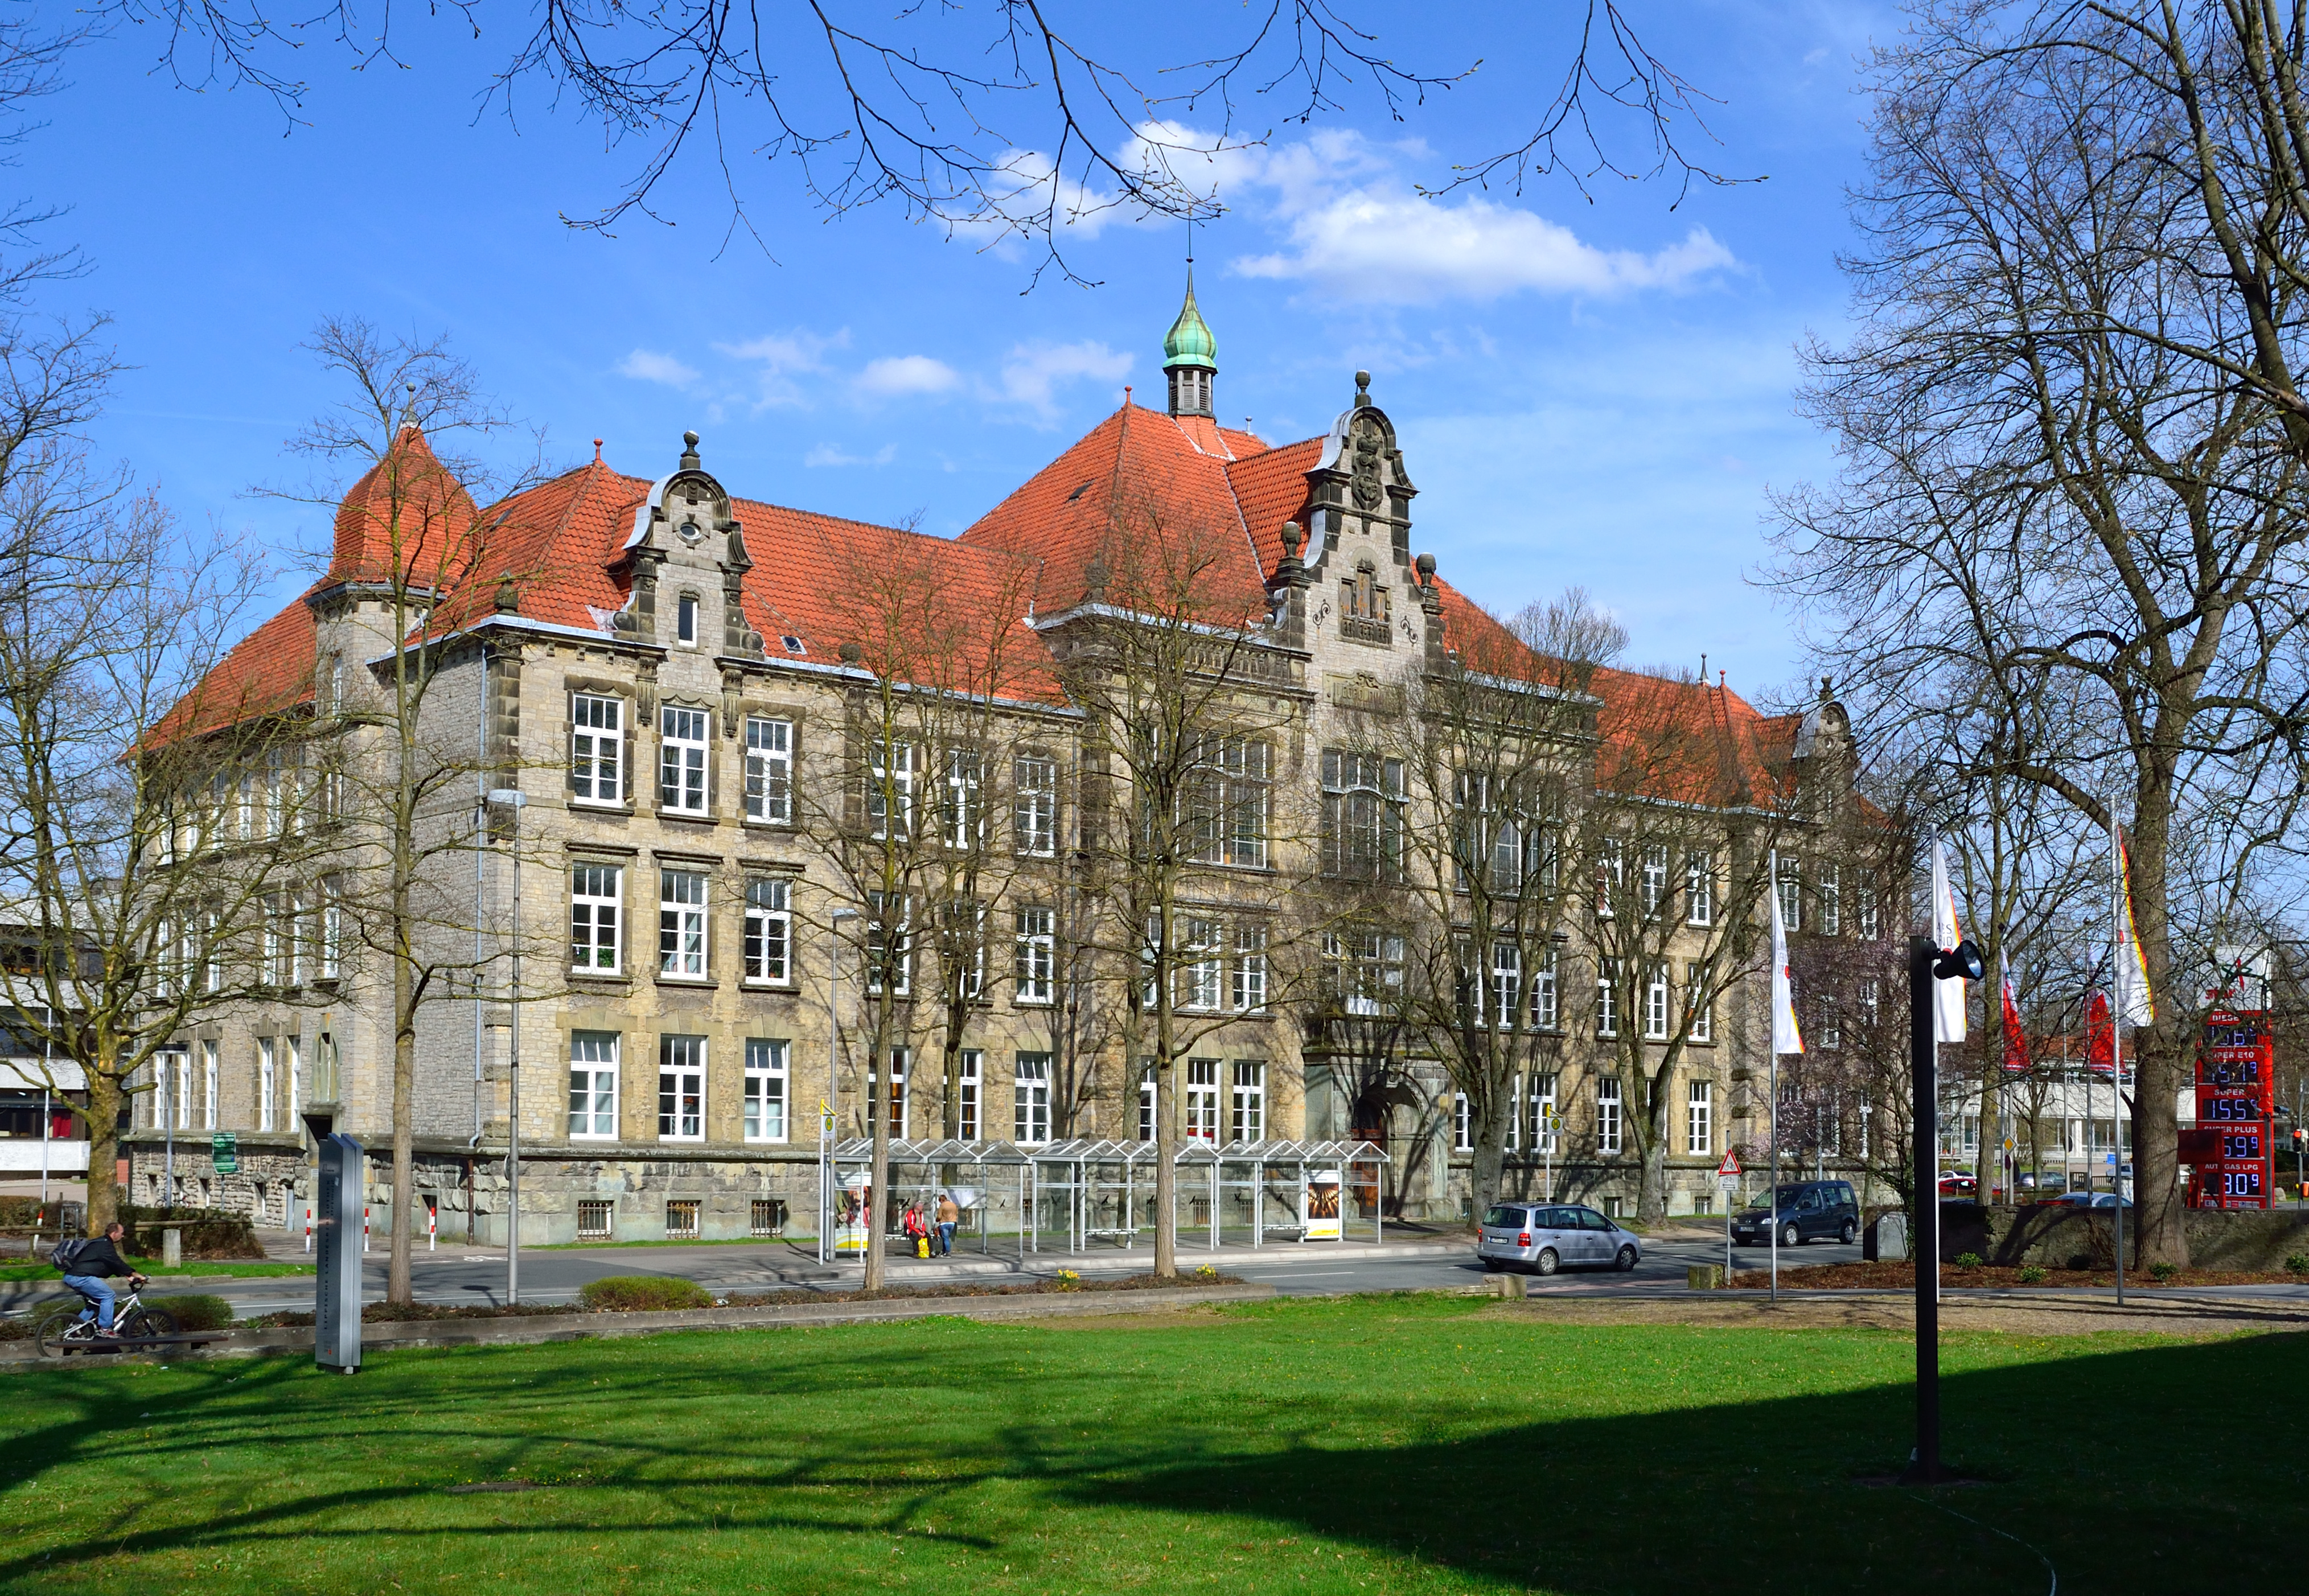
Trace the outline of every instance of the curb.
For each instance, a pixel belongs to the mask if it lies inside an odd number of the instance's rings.
[[[1143,1313],[1180,1306],[1265,1301],[1276,1296],[1274,1286],[1262,1283],[1232,1287],[1163,1288],[1129,1291],[1040,1294],[1013,1297],[923,1298],[680,1311],[537,1316],[508,1319],[417,1321],[363,1325],[364,1349],[526,1344],[692,1331],[810,1327],[936,1317],[987,1320]],[[221,1331],[206,1345],[173,1350],[166,1360],[311,1351],[316,1332],[307,1329]],[[83,1367],[83,1360],[41,1359],[35,1342],[0,1342],[0,1364]],[[144,1355],[118,1353],[99,1361],[108,1363]]]

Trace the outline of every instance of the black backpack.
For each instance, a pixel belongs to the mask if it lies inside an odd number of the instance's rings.
[[[59,1241],[49,1255],[49,1263],[62,1273],[70,1274],[77,1259],[93,1244],[89,1238],[71,1238]]]

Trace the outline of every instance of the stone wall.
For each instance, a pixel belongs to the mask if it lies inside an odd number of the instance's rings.
[[[2040,1206],[1985,1210],[1967,1206],[1946,1209],[1940,1251],[1945,1262],[1970,1251],[1998,1265],[2036,1264],[2052,1268],[2110,1268],[2114,1261],[2113,1211]],[[2212,1270],[2274,1271],[2282,1269],[2288,1255],[2309,1255],[2309,1212],[2286,1208],[2263,1211],[2187,1210],[2183,1220],[2192,1265]],[[2125,1255],[2130,1265],[2137,1254],[2129,1215]]]

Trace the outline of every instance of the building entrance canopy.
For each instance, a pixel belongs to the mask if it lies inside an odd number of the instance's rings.
[[[1151,1227],[1158,1150],[1153,1143],[1085,1139],[1023,1145],[1007,1141],[894,1139],[888,1143],[889,1195],[878,1206],[884,1237],[900,1233],[901,1198],[919,1201],[932,1220],[939,1191],[953,1192],[982,1254],[989,1253],[997,1210],[1007,1210],[1021,1261],[1047,1236],[1074,1253],[1103,1241],[1132,1249],[1143,1230]],[[1299,1242],[1347,1239],[1347,1193],[1357,1187],[1377,1191],[1377,1167],[1389,1161],[1385,1149],[1369,1141],[1267,1141],[1220,1144],[1192,1138],[1173,1152],[1181,1244],[1198,1232],[1215,1251],[1232,1231],[1257,1248],[1274,1238]],[[860,1256],[868,1241],[864,1178],[874,1155],[870,1138],[851,1138],[820,1147],[821,1257]],[[1367,1215],[1374,1242],[1383,1236],[1383,1215],[1375,1202]]]

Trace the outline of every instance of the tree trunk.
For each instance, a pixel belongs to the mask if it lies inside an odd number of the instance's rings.
[[[862,1213],[866,1229],[863,1288],[869,1294],[884,1290],[886,1279],[885,1219],[888,1207],[889,1126],[888,1105],[892,1095],[891,1083],[881,1081],[880,1071],[889,1067],[890,988],[895,973],[886,968],[879,972],[885,993],[875,1002],[876,1018],[868,1062],[866,1092],[869,1130],[871,1142],[868,1193]]]
[[[1646,1084],[1646,1103],[1643,1117],[1645,1129],[1639,1176],[1638,1219],[1642,1225],[1657,1225],[1667,1216],[1666,1163],[1673,1108],[1667,1089],[1676,1057],[1673,1053],[1661,1065],[1656,1075],[1647,1076],[1639,1066],[1634,1077]]]
[[[1496,1090],[1484,1092],[1475,1131],[1471,1162],[1471,1205],[1476,1222],[1500,1196],[1503,1177],[1507,1116],[1505,1096]]]
[[[415,1048],[414,982],[411,967],[412,952],[408,945],[411,910],[404,858],[396,859],[393,900],[395,944],[393,993],[395,1021],[391,1126],[392,1158],[387,1301],[399,1305],[412,1303],[411,1238],[407,1211],[413,1174],[413,1101]]]
[[[1156,1063],[1156,1134],[1154,1272],[1160,1279],[1175,1280],[1178,1274],[1176,1225],[1176,1117],[1173,1065],[1166,1056],[1167,1037],[1164,1053],[1158,1053]]]
[[[2171,986],[2170,924],[2166,907],[2171,815],[2166,781],[2136,798],[2135,832],[2132,841],[2132,901],[2151,992],[2158,999],[2157,1022],[2135,1034],[2139,1072],[2133,1083],[2132,1156],[2135,1176],[2132,1229],[2137,1229],[2136,1256],[2142,1265],[2166,1262],[2183,1269],[2190,1263],[2178,1175],[2177,1096],[2190,1083],[2192,1071],[2188,1040],[2179,1024],[2184,1005]],[[2121,1197],[2124,1150],[2119,1146],[2116,1185]]]
[[[87,1113],[90,1135],[85,1209],[86,1234],[99,1237],[118,1214],[121,1207],[117,1180],[118,1123],[124,1092],[108,1060],[99,1060],[86,1074],[90,1100]]]

